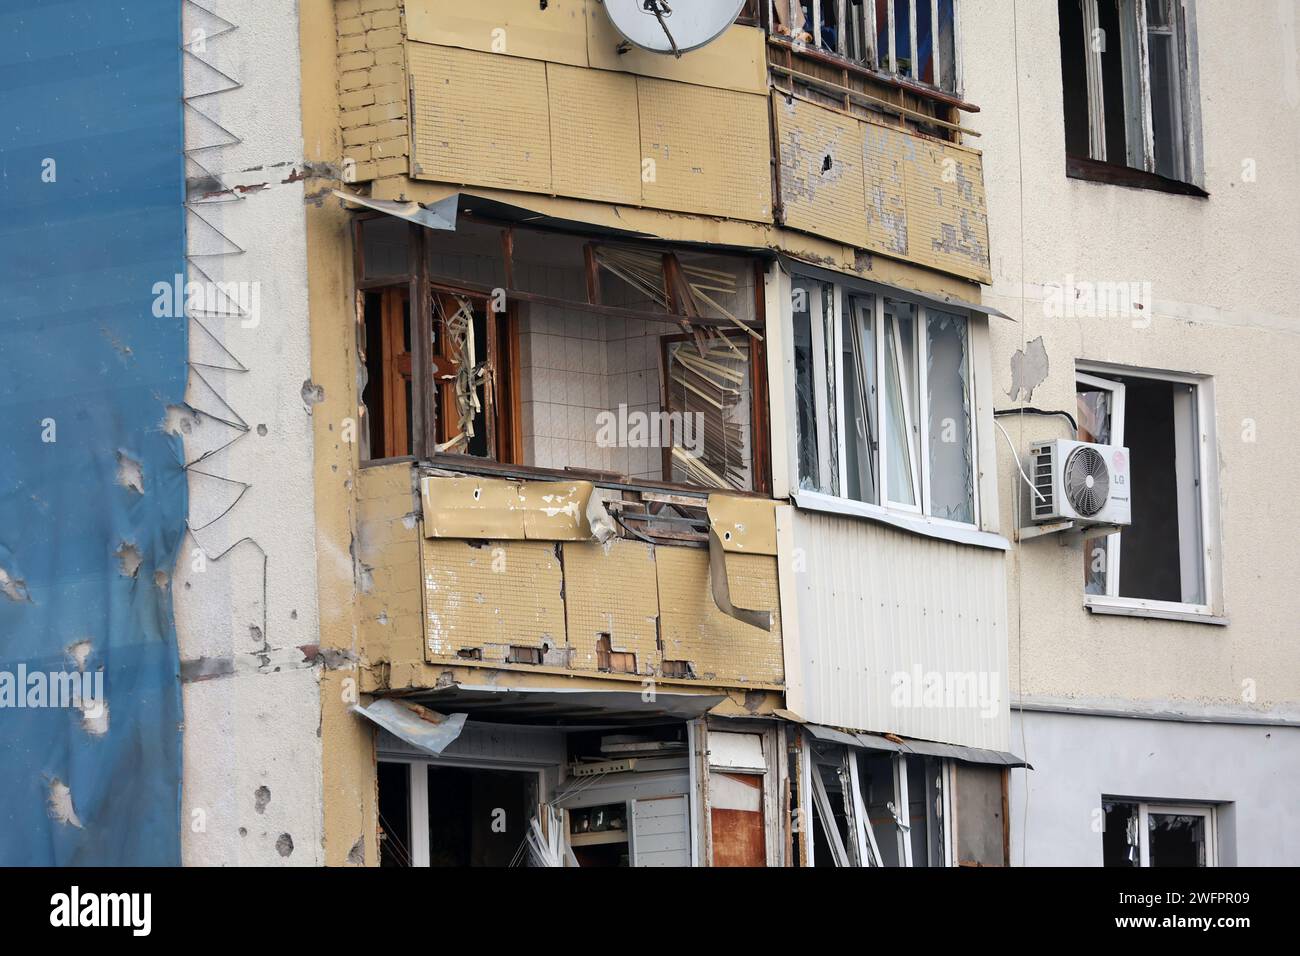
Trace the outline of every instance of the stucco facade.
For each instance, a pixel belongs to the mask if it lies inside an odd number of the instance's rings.
[[[1035,771],[1016,774],[1012,828],[1016,863],[1100,865],[1101,856],[1087,811],[1105,794],[1236,803],[1236,861],[1296,864],[1295,841],[1277,836],[1298,826],[1293,808],[1267,806],[1266,790],[1295,785],[1300,709],[1300,657],[1292,637],[1300,547],[1292,534],[1300,507],[1287,490],[1300,474],[1292,436],[1300,354],[1298,161],[1300,82],[1295,52],[1299,27],[1293,3],[1263,3],[1247,17],[1230,4],[1188,3],[1197,57],[1205,198],[1067,178],[1062,102],[1061,50],[1055,4],[975,2],[962,4],[967,94],[984,107],[973,121],[983,135],[989,204],[993,281],[985,296],[1012,318],[992,324],[997,406],[1074,410],[1076,362],[1205,376],[1212,385],[1216,457],[1207,545],[1216,576],[1209,599],[1219,623],[1094,614],[1084,607],[1082,544],[1048,536],[1018,543],[1007,561],[1012,700],[1061,713],[1024,712],[1014,733]],[[1107,282],[1149,283],[1151,303],[1141,315],[1062,316],[1051,300],[1064,285]],[[1068,436],[1064,419],[1028,414],[1000,418],[1024,461],[1031,441]],[[1021,480],[1005,447],[999,470],[1004,528],[1014,529],[1027,504]],[[1063,715],[1067,712],[1186,715],[1202,724]],[[1041,358],[1026,377],[1016,360],[1032,349]]]

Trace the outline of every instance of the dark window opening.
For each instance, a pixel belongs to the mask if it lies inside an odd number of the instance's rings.
[[[429,840],[430,865],[434,867],[508,867],[514,862],[525,839],[536,802],[536,777],[527,773],[430,766],[428,772]]]
[[[407,764],[380,761],[377,766],[378,784],[379,850],[381,867],[408,867],[412,865],[411,854],[411,837],[409,768]]]

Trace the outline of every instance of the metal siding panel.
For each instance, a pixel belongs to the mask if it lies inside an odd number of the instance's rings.
[[[405,9],[407,36],[412,40],[491,53],[584,66],[588,63],[587,51],[586,0],[549,0],[544,9],[537,3],[521,3],[517,0],[476,0],[472,4],[460,0],[406,0]]]
[[[816,723],[871,732],[884,732],[995,750],[1008,750],[1007,665],[1004,556],[999,552],[916,536],[868,521],[798,511],[795,521],[795,547],[803,549],[807,565],[799,581],[799,617],[806,696],[802,717]],[[923,672],[984,674],[997,698],[997,714],[984,718],[979,709],[941,706],[893,707],[891,678],[898,672],[912,673],[917,666]]]
[[[553,149],[552,162],[554,190],[559,194],[593,200],[633,205],[639,204],[641,195],[641,155],[639,134],[637,85],[635,78],[630,75],[551,64],[546,67]]]
[[[771,222],[770,144],[767,97],[641,77],[637,79],[642,157],[654,160],[654,175],[642,177],[643,204],[657,208],[763,222]]]
[[[775,100],[778,129],[781,197],[785,223],[792,228],[804,230],[859,247],[868,245],[866,194],[863,173],[864,149],[862,123],[842,113],[798,100],[777,96]]]
[[[551,144],[545,63],[508,56],[408,42],[408,60],[413,94],[412,143],[412,174],[413,178],[541,192],[551,192]]]

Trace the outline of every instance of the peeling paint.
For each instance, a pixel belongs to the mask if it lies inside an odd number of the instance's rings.
[[[8,599],[19,603],[32,601],[24,580],[11,576],[4,568],[0,568],[0,591]]]
[[[1007,394],[1014,401],[1032,401],[1033,391],[1046,380],[1049,373],[1049,363],[1042,335],[1028,343],[1025,349],[1016,351],[1011,357],[1010,362],[1012,385]]]
[[[364,836],[358,838],[349,851],[346,859],[347,865],[362,866],[366,864],[364,840]]]
[[[142,561],[141,553],[135,545],[127,542],[122,542],[118,550],[112,553],[119,559],[122,576],[134,578],[137,574]]]
[[[77,667],[78,671],[84,672],[87,660],[92,649],[92,642],[88,639],[67,646],[66,651],[70,659],[72,659]]]
[[[166,406],[162,428],[165,433],[175,436],[189,435],[201,424],[201,418],[197,411],[187,405],[181,404],[174,404]]]
[[[183,682],[193,682],[213,679],[233,674],[235,669],[233,658],[227,657],[215,658],[203,657],[180,661],[180,674]]]
[[[80,708],[82,715],[81,725],[84,731],[93,736],[102,736],[108,733],[109,727],[109,706],[106,700],[94,700],[89,702],[88,706],[83,704]]]
[[[301,391],[301,397],[309,413],[313,406],[322,402],[325,400],[325,390],[323,386],[314,384],[310,378],[304,381]]]
[[[71,792],[69,787],[56,777],[49,781],[47,807],[50,817],[59,823],[79,829],[84,828],[75,810]]]
[[[144,486],[143,467],[140,462],[121,451],[117,451],[117,483],[142,495],[144,494]]]

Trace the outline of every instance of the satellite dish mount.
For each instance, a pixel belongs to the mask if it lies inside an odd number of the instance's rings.
[[[745,0],[671,0],[604,0],[605,10],[618,32],[632,45],[651,52],[669,54],[677,57],[712,42],[729,28],[743,9]]]

